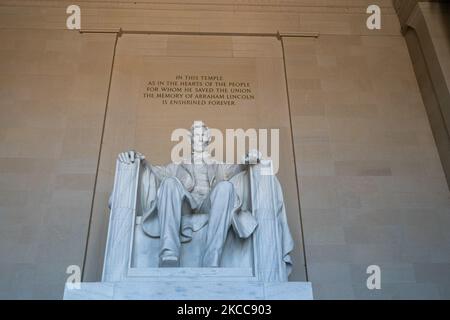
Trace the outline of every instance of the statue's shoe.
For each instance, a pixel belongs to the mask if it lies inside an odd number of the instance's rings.
[[[174,256],[164,256],[166,257],[161,257],[160,260],[159,266],[163,268],[166,267],[173,267],[171,268],[179,267],[179,261],[178,257]]]

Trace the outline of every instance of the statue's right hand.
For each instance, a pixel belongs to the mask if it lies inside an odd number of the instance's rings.
[[[146,157],[142,154],[133,150],[129,150],[131,151],[124,152],[119,154],[118,159],[121,162],[125,164],[130,164],[134,163],[136,159],[144,160],[145,158]]]

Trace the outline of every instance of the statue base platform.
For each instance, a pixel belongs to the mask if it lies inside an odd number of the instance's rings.
[[[213,281],[142,281],[136,282],[132,281],[112,282],[88,282],[80,283],[78,288],[72,288],[75,284],[67,284],[64,293],[64,300],[312,300],[313,296],[312,287],[310,282],[275,282],[267,283],[256,281]]]

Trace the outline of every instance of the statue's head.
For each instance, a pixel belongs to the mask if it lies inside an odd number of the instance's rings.
[[[202,152],[206,151],[208,146],[211,142],[211,136],[210,129],[201,121],[194,121],[194,122],[191,128],[191,139],[192,151],[195,152]]]

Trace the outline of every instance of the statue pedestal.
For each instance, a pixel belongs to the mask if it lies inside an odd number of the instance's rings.
[[[313,298],[311,283],[307,282],[274,282],[266,283],[252,280],[246,281],[219,281],[215,280],[207,281],[168,281],[161,280],[157,281],[138,281],[104,282],[80,283],[80,288],[69,288],[70,284],[66,285],[64,293],[64,300],[312,300]]]

